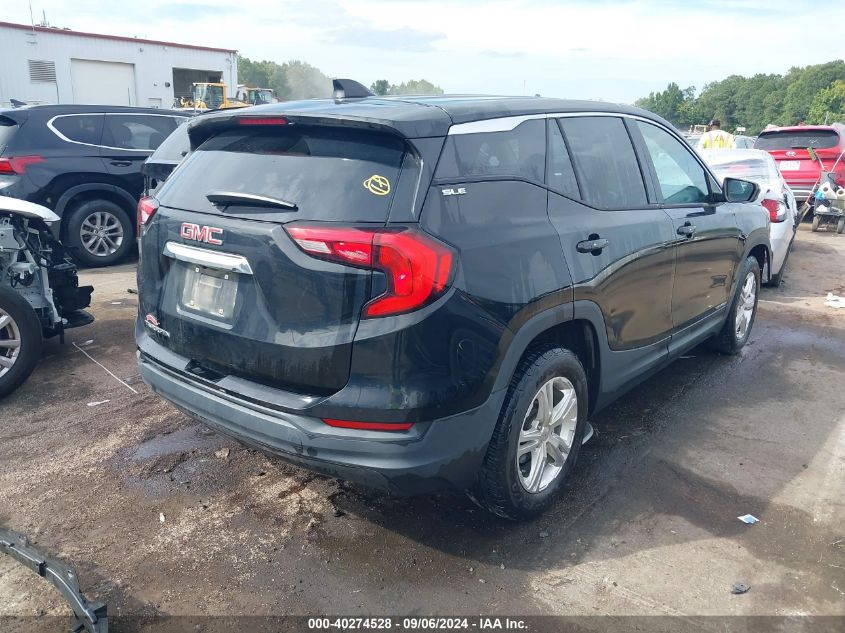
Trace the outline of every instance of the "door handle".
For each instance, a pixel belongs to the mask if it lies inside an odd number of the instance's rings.
[[[119,166],[126,167],[131,166],[132,162],[130,161],[110,161],[110,164],[114,166]]]
[[[579,253],[591,253],[595,255],[600,254],[603,249],[608,246],[610,240],[603,238],[596,239],[590,239],[577,243],[576,248]]]
[[[688,222],[683,225],[677,228],[677,234],[685,237],[690,238],[694,236],[697,227]]]

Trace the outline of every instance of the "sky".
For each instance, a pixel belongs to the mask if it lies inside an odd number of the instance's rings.
[[[51,25],[85,31],[237,49],[244,57],[282,62],[293,59],[309,62],[331,77],[350,77],[367,85],[382,77],[393,83],[424,78],[442,87],[447,93],[536,94],[553,97],[597,99],[628,103],[675,80],[682,88],[692,85],[700,89],[708,82],[734,74],[785,73],[789,68],[845,58],[845,37],[812,37],[813,31],[827,29],[815,21],[822,3],[824,24],[845,24],[845,3],[798,0],[354,0],[31,0],[36,23],[45,15]],[[3,21],[30,23],[30,0],[1,0]]]

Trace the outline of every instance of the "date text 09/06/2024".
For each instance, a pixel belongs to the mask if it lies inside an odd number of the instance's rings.
[[[518,618],[496,617],[479,617],[475,618],[457,617],[405,617],[400,620],[387,617],[374,617],[368,618],[358,617],[318,618],[308,618],[308,630],[341,630],[436,630],[525,630],[527,626],[525,621]]]

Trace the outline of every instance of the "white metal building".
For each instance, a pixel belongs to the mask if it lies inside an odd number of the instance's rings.
[[[170,108],[176,97],[190,95],[192,82],[224,82],[230,94],[234,94],[237,83],[237,50],[188,45],[144,39],[88,33],[50,27],[32,26],[0,22],[0,106],[8,105],[11,99],[29,102],[125,105]]]

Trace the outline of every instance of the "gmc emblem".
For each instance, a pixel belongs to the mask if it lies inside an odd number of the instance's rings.
[[[186,223],[181,224],[180,234],[183,239],[196,241],[216,245],[223,245],[223,240],[215,236],[223,236],[223,229],[216,227],[206,226],[202,226],[192,223]]]

